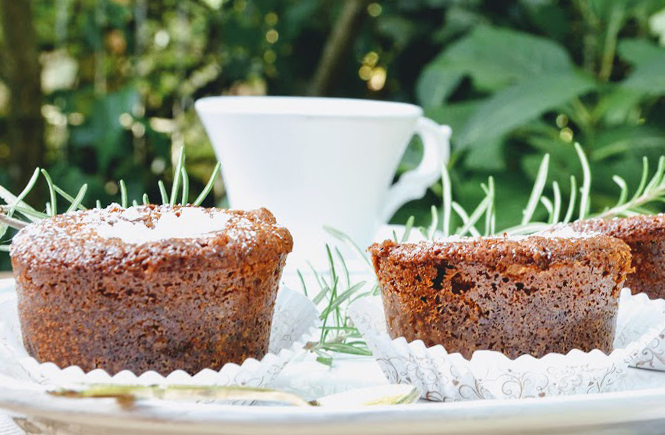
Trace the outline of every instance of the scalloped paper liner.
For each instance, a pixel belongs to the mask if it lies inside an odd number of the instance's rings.
[[[665,332],[665,315],[657,316],[653,323],[643,321],[642,312],[645,307],[653,308],[650,301],[632,297],[629,291],[624,290],[621,295],[618,331],[624,331],[615,343],[615,350],[608,355],[599,350],[588,352],[574,350],[565,355],[552,353],[538,359],[526,354],[512,361],[498,351],[476,351],[469,361],[458,353],[450,354],[440,345],[427,348],[421,340],[407,342],[405,338],[391,339],[388,333],[382,304],[379,297],[358,300],[350,306],[347,312],[372,351],[389,382],[413,384],[421,389],[423,399],[435,401],[455,401],[481,399],[510,399],[595,393],[611,391],[619,379],[626,374],[628,367],[657,337]]]
[[[166,376],[150,371],[137,375],[127,370],[112,376],[103,370],[98,369],[85,373],[78,365],[61,369],[53,363],[41,363],[29,356],[22,343],[16,303],[16,295],[4,299],[0,304],[0,374],[28,384],[38,384],[45,387],[92,383],[133,384],[150,385],[188,384],[234,386],[269,387],[289,361],[304,351],[304,346],[315,333],[318,320],[318,313],[313,303],[305,296],[287,288],[281,288],[277,297],[270,338],[270,352],[259,361],[252,358],[247,359],[240,365],[229,363],[225,365],[218,371],[206,369],[193,376],[181,370],[177,370]]]
[[[655,325],[665,318],[665,300],[661,299],[651,300],[644,292],[632,296],[629,289],[624,289],[621,295],[619,316],[614,344],[615,348],[625,347],[629,343],[636,340],[651,325]],[[661,330],[659,334],[655,337],[639,352],[631,363],[632,367],[661,371],[665,371],[665,330]]]

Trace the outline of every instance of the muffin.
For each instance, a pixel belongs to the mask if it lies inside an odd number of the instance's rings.
[[[607,236],[586,236],[568,233],[565,237],[556,235],[519,237],[452,238],[435,241],[398,244],[389,240],[369,247],[380,286],[388,329],[392,338],[405,337],[407,341],[421,340],[428,346],[443,345],[449,353],[460,353],[469,359],[476,350],[500,351],[511,359],[527,353],[538,358],[550,352],[566,353],[573,349],[611,351],[615,332],[619,293],[630,267],[630,248],[620,240]]]
[[[644,291],[651,299],[665,298],[665,214],[656,215],[641,215],[625,218],[603,219],[593,219],[578,221],[570,224],[574,230],[582,232],[598,232],[621,239],[631,247],[632,265],[634,272],[628,275],[625,285],[630,288],[633,295]]]
[[[13,238],[10,251],[18,298],[18,309],[24,344],[28,352],[40,362],[52,362],[62,368],[75,364],[86,371],[101,368],[112,374],[128,369],[137,374],[150,370],[166,374],[178,369],[194,374],[203,369],[219,370],[226,362],[240,363],[247,358],[261,358],[267,353],[273,312],[279,280],[287,255],[293,248],[289,231],[278,225],[269,210],[236,211],[185,206],[138,206],[125,209],[115,205],[108,208],[63,214],[26,227]]]

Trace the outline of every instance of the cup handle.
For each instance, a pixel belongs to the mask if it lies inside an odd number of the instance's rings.
[[[423,145],[423,156],[421,162],[416,168],[401,175],[400,179],[393,185],[388,193],[387,201],[382,214],[382,222],[387,223],[397,210],[406,202],[423,197],[428,187],[441,177],[441,165],[448,160],[450,152],[450,139],[452,131],[448,125],[440,125],[424,116],[417,120],[415,133],[421,137]]]

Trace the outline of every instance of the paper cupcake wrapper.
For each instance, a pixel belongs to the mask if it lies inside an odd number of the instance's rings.
[[[624,289],[621,296],[620,307],[614,344],[615,348],[625,347],[629,343],[637,340],[651,326],[659,324],[665,317],[665,300],[661,299],[650,300],[646,293],[631,295],[629,289]],[[631,363],[632,367],[661,371],[665,371],[665,329],[663,329],[638,353]]]
[[[608,355],[599,350],[588,352],[574,350],[565,355],[552,353],[537,359],[527,354],[512,360],[497,351],[476,351],[469,361],[458,353],[450,354],[440,345],[427,348],[420,339],[409,343],[403,337],[392,340],[388,333],[382,304],[379,297],[358,300],[350,306],[347,312],[372,351],[389,382],[415,385],[421,389],[423,399],[435,401],[455,401],[481,399],[510,399],[594,393],[611,391],[637,356],[665,330],[665,317],[661,316],[655,323],[647,324],[641,320],[641,305],[645,303],[641,298],[633,298],[628,291],[624,291],[621,296],[619,320],[623,322],[617,330],[624,332],[613,352]]]
[[[66,385],[94,383],[129,384],[149,385],[156,384],[166,385],[175,384],[269,387],[289,361],[302,352],[306,343],[315,332],[318,319],[318,313],[313,303],[306,296],[286,288],[281,288],[277,297],[271,332],[269,353],[260,360],[249,358],[239,365],[231,363],[225,365],[218,371],[206,369],[192,376],[184,371],[178,370],[164,376],[152,371],[136,374],[127,370],[112,376],[103,370],[98,369],[85,373],[78,365],[61,369],[53,363],[40,363],[29,355],[25,349],[22,342],[15,295],[0,303],[0,374],[26,384],[38,384],[44,387],[54,387]]]

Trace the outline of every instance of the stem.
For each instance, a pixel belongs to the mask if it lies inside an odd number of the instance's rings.
[[[579,216],[579,220],[583,220],[587,214],[589,205],[590,197],[591,174],[589,165],[585,154],[582,148],[578,143],[574,143],[575,149],[579,157],[583,172],[583,181],[581,191],[580,205]]]
[[[17,219],[6,216],[7,215],[0,214],[0,223],[7,225],[15,229],[19,230],[27,226],[29,224],[27,223]]]
[[[593,124],[593,117],[590,111],[586,107],[579,97],[575,97],[571,102],[573,109],[577,115],[577,119],[580,124],[579,126],[583,131],[588,132]]]
[[[617,38],[623,19],[623,12],[620,8],[615,6],[612,9],[606,32],[606,35],[599,74],[599,79],[602,81],[608,81],[611,75],[616,50]]]
[[[599,214],[595,215],[595,217],[602,218],[610,218],[615,216],[619,216],[628,211],[642,206],[643,205],[647,204],[655,199],[665,195],[665,184],[663,184],[650,191],[641,195],[625,204],[605,211]]]
[[[39,60],[39,44],[34,25],[33,9],[37,4],[29,0],[0,0],[0,25],[3,42],[2,49],[3,55],[0,67],[4,81],[10,91],[9,96],[7,121],[3,128],[7,133],[7,138],[11,149],[8,173],[10,177],[12,190],[16,191],[27,184],[32,174],[27,168],[43,167],[45,151],[44,130],[44,120],[41,113],[43,97],[41,86],[41,68]],[[43,192],[43,186],[37,185],[29,195],[34,198],[40,197]]]
[[[583,68],[590,73],[595,73],[596,46],[598,46],[597,35],[600,31],[601,24],[599,18],[595,13],[587,0],[575,0],[575,6],[578,10],[586,26],[582,39],[583,64]]]
[[[326,42],[309,90],[309,94],[315,96],[321,96],[330,94],[333,89],[341,67],[345,62],[346,58],[361,27],[362,22],[366,15],[366,8],[370,0],[345,0],[342,9]]]
[[[450,175],[447,168],[446,163],[442,163],[442,229],[444,237],[448,237],[450,234],[450,222],[452,206],[452,191]]]

